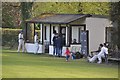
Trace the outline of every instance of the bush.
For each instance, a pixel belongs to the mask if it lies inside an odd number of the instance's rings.
[[[2,46],[6,46],[9,47],[13,46],[13,45],[18,43],[18,35],[21,29],[14,29],[2,28]]]
[[[15,48],[13,47],[17,48],[18,42],[18,35],[21,30],[22,29],[13,29],[5,28],[0,29],[2,30],[2,46],[8,47],[11,48]],[[40,30],[37,30],[35,31],[39,33],[38,37],[39,35],[40,37]],[[27,36],[30,37],[32,36]]]

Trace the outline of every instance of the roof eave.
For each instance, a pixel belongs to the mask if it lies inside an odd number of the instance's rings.
[[[36,23],[49,24],[68,24],[70,22],[47,22],[35,21],[24,21],[27,23]]]
[[[68,24],[77,20],[88,17],[91,17],[93,15],[87,14],[85,15],[84,15],[79,18],[68,22]]]

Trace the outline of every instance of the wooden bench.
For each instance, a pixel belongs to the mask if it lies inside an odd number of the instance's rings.
[[[120,61],[120,58],[108,58],[108,60],[116,61]]]
[[[111,61],[115,61],[119,62],[120,60],[120,51],[116,52],[113,52],[108,55],[108,60]]]

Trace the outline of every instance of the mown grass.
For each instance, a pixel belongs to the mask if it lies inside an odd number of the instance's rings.
[[[108,64],[103,64],[89,63],[84,59],[74,60],[70,60],[70,62],[66,62],[64,58],[53,57],[46,54],[37,55],[25,53],[17,53],[16,51],[8,50],[3,50],[2,53],[2,77],[5,78],[118,78],[118,65]]]

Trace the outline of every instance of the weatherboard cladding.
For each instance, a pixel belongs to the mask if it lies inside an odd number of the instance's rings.
[[[47,23],[51,23],[62,24],[66,24],[79,19],[81,18],[88,17],[91,15],[81,14],[54,14],[52,15],[48,15],[43,17],[43,16],[36,17],[31,19],[32,20],[27,20],[27,22],[34,22]]]

